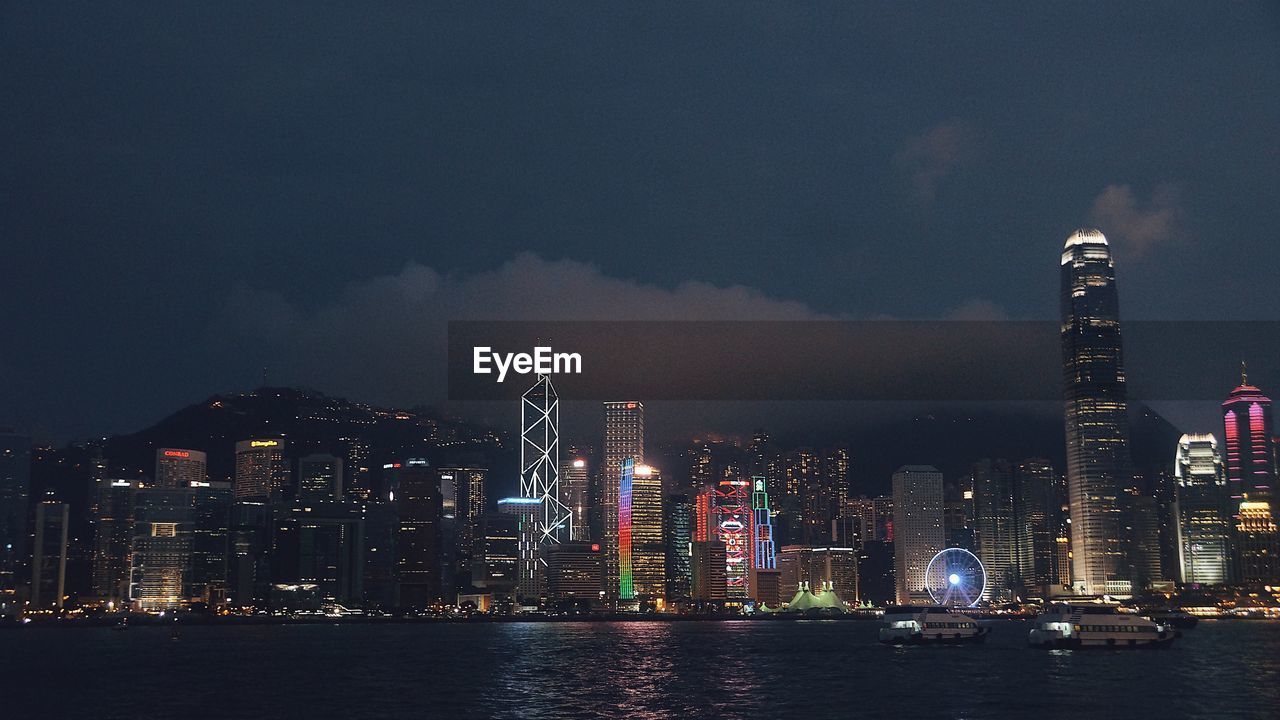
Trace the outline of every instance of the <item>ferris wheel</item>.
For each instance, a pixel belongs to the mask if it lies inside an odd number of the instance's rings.
[[[963,607],[973,607],[981,600],[986,589],[987,577],[985,569],[979,559],[972,553],[962,548],[947,548],[936,554],[929,563],[925,574],[927,591],[935,603],[942,606]]]

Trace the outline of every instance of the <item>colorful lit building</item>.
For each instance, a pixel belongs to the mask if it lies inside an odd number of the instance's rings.
[[[647,465],[634,466],[631,485],[630,530],[630,548],[634,595],[637,599],[657,600],[665,598],[665,561],[666,549],[663,536],[663,489],[661,473],[656,469]]]
[[[715,538],[713,510],[715,491],[711,489],[707,489],[695,495],[693,510],[693,542],[706,542]]]
[[[632,559],[632,506],[633,500],[634,460],[626,457],[620,464],[620,479],[618,496],[617,521],[618,571],[619,584],[618,589],[618,599],[626,601],[635,600],[634,573]]]
[[[1242,366],[1241,384],[1234,389],[1223,405],[1227,484],[1233,502],[1247,500],[1271,503],[1275,477],[1272,430],[1271,401],[1256,387],[1248,384],[1248,378]]]
[[[1275,522],[1277,516],[1276,499],[1273,493],[1276,477],[1271,402],[1257,387],[1249,384],[1245,368],[1242,363],[1241,382],[1223,404],[1226,476],[1232,511],[1235,517],[1239,580],[1248,583],[1280,583],[1280,563],[1276,556],[1280,549],[1280,536],[1277,532]]]
[[[630,459],[634,465],[644,464],[645,453],[644,436],[644,405],[637,401],[610,401],[603,404],[604,415],[603,472],[601,485],[603,513],[603,543],[605,550],[605,586],[607,594],[614,595],[620,587],[619,521],[621,470],[624,461]]]
[[[770,507],[766,477],[755,475],[752,479],[753,486],[752,503],[754,544],[751,565],[749,596],[761,602],[776,604],[779,598],[776,550],[770,514]]]
[[[746,600],[749,596],[750,575],[752,564],[752,535],[751,484],[746,480],[724,479],[719,484],[715,492],[715,525],[718,540],[725,545],[726,598],[730,600]]]

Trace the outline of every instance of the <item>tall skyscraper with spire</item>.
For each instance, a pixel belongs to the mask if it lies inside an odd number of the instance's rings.
[[[523,395],[521,405],[521,497],[539,501],[536,517],[533,520],[532,541],[525,549],[529,556],[521,559],[521,573],[533,573],[530,577],[521,576],[522,585],[541,591],[546,564],[545,553],[548,546],[570,540],[572,535],[572,512],[562,499],[559,484],[559,419],[558,396],[548,376],[540,375],[534,384]]]
[[[1272,504],[1273,515],[1275,511],[1273,493],[1276,476],[1274,464],[1271,400],[1262,394],[1260,389],[1249,384],[1246,365],[1241,363],[1241,384],[1234,389],[1222,406],[1226,447],[1226,469],[1230,494],[1235,504],[1245,499]]]
[[[1073,582],[1078,591],[1089,594],[1127,594],[1133,590],[1122,531],[1120,494],[1131,478],[1126,388],[1119,317],[1119,306],[1112,256],[1105,236],[1096,229],[1079,229],[1067,238],[1061,257],[1061,345],[1063,358],[1068,496],[1070,509]]]
[[[1235,521],[1238,578],[1245,583],[1280,583],[1280,538],[1277,534],[1277,504],[1274,491],[1276,474],[1271,402],[1258,387],[1249,384],[1246,365],[1241,364],[1241,384],[1234,389],[1223,404],[1227,488],[1230,495],[1230,509]]]

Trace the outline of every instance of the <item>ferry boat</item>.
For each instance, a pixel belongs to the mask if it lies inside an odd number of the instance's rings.
[[[1115,606],[1062,604],[1048,607],[1037,618],[1028,638],[1032,646],[1046,648],[1142,648],[1165,647],[1182,634],[1171,627],[1138,615],[1120,613]]]
[[[946,607],[924,607],[902,606],[886,608],[882,618],[882,625],[879,631],[879,642],[886,644],[959,644],[983,642],[990,631],[989,627],[981,625],[972,618],[955,609]]]

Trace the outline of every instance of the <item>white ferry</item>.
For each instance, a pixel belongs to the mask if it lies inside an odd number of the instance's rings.
[[[946,607],[923,607],[901,606],[887,608],[882,617],[882,625],[879,631],[879,642],[887,644],[949,644],[982,643],[991,629],[980,624],[972,618],[954,609]]]
[[[1119,613],[1114,606],[1060,604],[1047,607],[1037,618],[1029,637],[1031,646],[1047,648],[1123,648],[1166,647],[1181,634],[1171,627],[1138,615]]]

